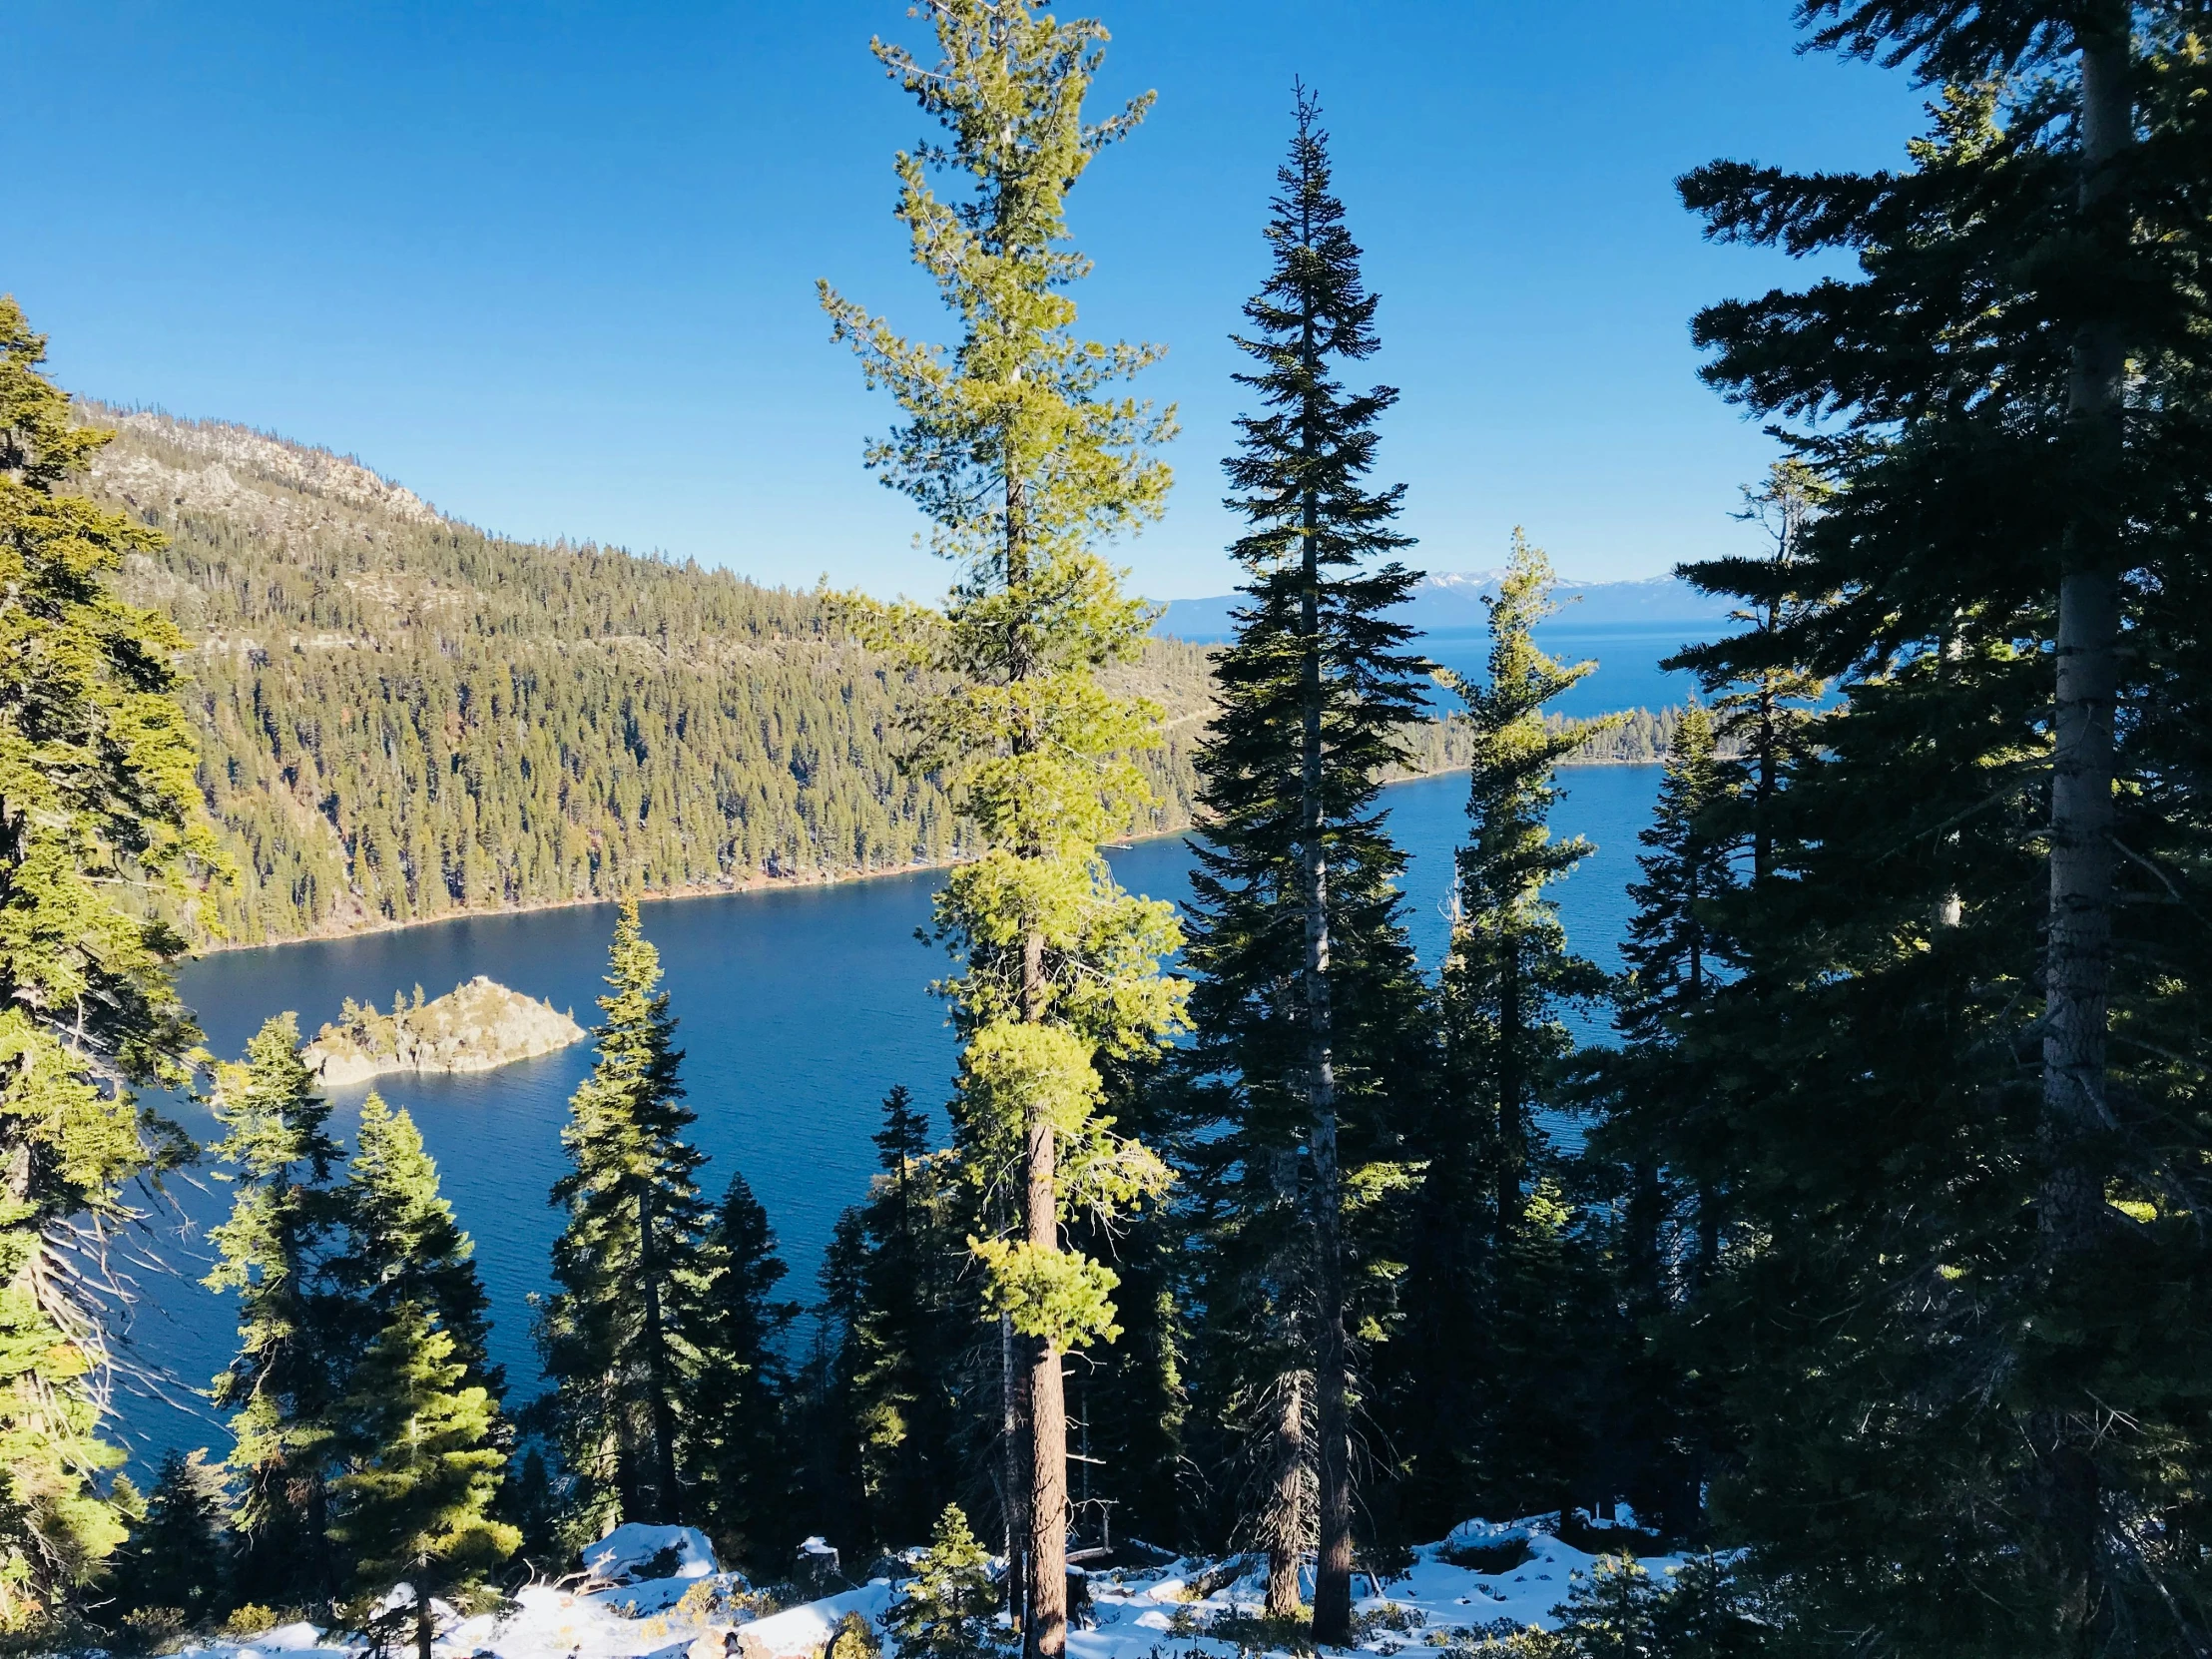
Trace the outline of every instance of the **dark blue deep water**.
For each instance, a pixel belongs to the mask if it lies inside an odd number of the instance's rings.
[[[927,874],[648,903],[646,932],[660,948],[686,1057],[684,1072],[712,1194],[741,1168],[774,1219],[792,1275],[786,1289],[806,1300],[837,1214],[866,1192],[881,1095],[897,1082],[928,1103],[945,1098],[954,1061],[951,1036],[925,986],[945,965],[941,953],[915,939],[940,876]],[[349,996],[388,1008],[395,988],[438,995],[479,972],[593,1021],[614,908],[603,905],[458,920],[354,938],[218,954],[186,965],[179,978],[216,1054],[235,1055],[268,1015],[289,1009],[309,1035]],[[494,1347],[519,1401],[538,1388],[527,1297],[544,1286],[548,1246],[558,1228],[545,1196],[561,1165],[559,1137],[568,1097],[591,1063],[586,1043],[557,1055],[474,1076],[398,1075],[378,1080],[386,1099],[411,1109],[441,1169],[444,1192],[471,1234],[495,1311]],[[221,1428],[191,1396],[230,1358],[231,1310],[196,1282],[208,1265],[204,1230],[228,1208],[228,1192],[206,1164],[172,1189],[179,1204],[158,1223],[157,1251],[176,1273],[145,1272],[131,1330],[138,1362],[184,1387],[125,1382],[120,1402],[126,1436],[142,1455],[172,1445],[225,1444]],[[1555,831],[1586,836],[1597,850],[1556,892],[1574,945],[1611,969],[1629,909],[1624,889],[1657,787],[1657,768],[1588,768],[1569,771]],[[1452,775],[1386,791],[1390,828],[1412,858],[1404,889],[1414,941],[1431,969],[1443,952],[1451,849],[1464,832],[1464,780]],[[1153,896],[1183,899],[1192,856],[1181,837],[1137,843],[1112,855],[1122,885]],[[366,1085],[331,1091],[336,1132],[349,1138]],[[206,1113],[188,1103],[173,1109],[201,1141],[216,1133]]]

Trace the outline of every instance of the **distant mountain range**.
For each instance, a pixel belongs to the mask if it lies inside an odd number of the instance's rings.
[[[1704,594],[1671,575],[1635,581],[1561,583],[1556,595],[1564,609],[1547,627],[1563,635],[1590,630],[1683,629],[1686,636],[1708,634],[1727,617],[1728,602]],[[1422,579],[1399,615],[1425,634],[1448,635],[1485,628],[1488,614],[1483,600],[1495,596],[1502,571],[1431,574]],[[1170,602],[1154,633],[1195,643],[1217,643],[1233,637],[1232,612],[1241,597],[1227,595]]]

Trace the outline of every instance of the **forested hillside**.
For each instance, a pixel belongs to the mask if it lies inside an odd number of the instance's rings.
[[[165,609],[188,634],[186,705],[201,737],[204,787],[241,876],[220,907],[231,940],[252,942],[495,906],[884,869],[951,856],[958,832],[941,791],[897,768],[896,668],[837,635],[815,596],[756,585],[730,574],[602,549],[505,541],[452,520],[357,464],[237,427],[83,404],[82,417],[119,430],[94,470],[96,492],[167,535],[167,549],[131,558],[124,586],[129,598]],[[1204,651],[1157,641],[1131,679],[1171,709],[1170,750],[1149,763],[1165,830],[1188,822],[1190,771],[1182,743],[1206,706]]]
[[[958,829],[936,783],[900,772],[895,691],[905,671],[840,636],[817,596],[761,586],[729,573],[593,547],[507,541],[453,520],[357,463],[236,426],[79,403],[80,417],[119,433],[94,464],[94,493],[166,534],[167,548],[129,560],[126,596],[168,612],[189,636],[187,707],[201,738],[203,786],[240,873],[219,907],[230,942],[253,943],[482,908],[857,873],[948,859]],[[1162,804],[1153,828],[1168,831],[1191,822],[1190,744],[1210,707],[1209,648],[1159,639],[1121,679],[1169,709],[1168,749],[1144,762]],[[1665,751],[1666,717],[1643,716],[1592,759],[1656,761]],[[1416,771],[1464,763],[1464,740],[1438,722],[1418,733]]]

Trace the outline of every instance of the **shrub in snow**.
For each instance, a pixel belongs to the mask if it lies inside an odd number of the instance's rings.
[[[885,1626],[896,1636],[901,1655],[925,1655],[932,1659],[983,1659],[1004,1652],[1009,1638],[996,1624],[997,1594],[992,1580],[990,1559],[973,1535],[964,1512],[956,1505],[947,1505],[936,1524],[931,1544],[915,1562],[915,1575],[884,1617]]]
[[[825,1659],[880,1659],[882,1648],[881,1641],[867,1619],[859,1613],[847,1611],[841,1619],[834,1634],[826,1651]]]

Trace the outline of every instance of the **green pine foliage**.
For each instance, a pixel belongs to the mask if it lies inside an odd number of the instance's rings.
[[[989,1557],[973,1534],[965,1513],[956,1505],[946,1505],[934,1526],[930,1544],[914,1562],[914,1574],[885,1618],[886,1627],[897,1639],[900,1653],[924,1654],[930,1659],[988,1659],[1009,1649],[1006,1633],[995,1621],[998,1596],[991,1579]]]
[[[219,1259],[205,1282],[238,1298],[239,1353],[214,1382],[214,1402],[230,1412],[233,1445],[228,1460],[245,1485],[239,1516],[250,1545],[243,1571],[242,1592],[255,1599],[323,1602],[335,1594],[337,1569],[326,1546],[334,1410],[348,1354],[344,1301],[323,1282],[320,1269],[344,1217],[329,1179],[343,1154],[327,1130],[328,1105],[301,1059],[295,1017],[287,1013],[271,1018],[250,1042],[243,1061],[220,1068],[212,1107],[226,1133],[211,1151],[236,1189],[230,1217],[210,1234]]]
[[[572,1166],[553,1186],[552,1201],[567,1217],[552,1252],[554,1291],[541,1308],[538,1337],[553,1389],[549,1410],[569,1477],[571,1522],[580,1536],[596,1536],[611,1519],[665,1523],[681,1521],[686,1511],[678,1425],[697,1373],[710,1213],[694,1178],[705,1157],[682,1138],[695,1117],[683,1103],[680,1060],[657,951],[643,935],[635,899],[622,905],[613,940],[593,1072],[576,1090],[562,1138]]]
[[[853,1542],[896,1546],[921,1535],[967,1482],[961,1447],[974,1428],[963,1398],[963,1368],[975,1343],[972,1295],[961,1283],[965,1241],[976,1229],[974,1201],[949,1152],[929,1148],[926,1119],[903,1086],[894,1086],[883,1100],[883,1126],[874,1137],[882,1166],[865,1201],[841,1218],[828,1276],[827,1312],[839,1334],[837,1383],[843,1438],[870,1536]]]
[[[411,1304],[425,1311],[447,1337],[471,1383],[483,1387],[496,1404],[504,1394],[504,1371],[488,1361],[489,1300],[475,1268],[473,1241],[458,1226],[449,1203],[440,1194],[437,1170],[408,1111],[390,1109],[373,1088],[364,1100],[345,1186],[338,1196],[347,1232],[347,1247],[326,1269],[348,1298],[348,1316],[361,1326],[361,1341],[388,1326],[400,1304]]]
[[[1741,970],[1683,1033],[1684,1052],[1718,1081],[1732,1246],[1700,1314],[1700,1354],[1720,1382],[1734,1452],[1714,1488],[1717,1517],[1795,1597],[1803,1639],[1849,1626],[1866,1646],[1940,1655],[2181,1652],[2206,1645],[2206,1537],[2199,1497],[2212,1455],[2203,1320],[2201,1043],[2205,850],[2200,715],[2189,693],[2204,627],[2171,609],[2171,594],[2200,592],[2206,443],[2200,258],[2206,68],[2189,9],[2039,5],[1976,9],[1900,1],[1807,7],[1821,43],[1904,61],[1945,87],[1904,169],[1819,177],[1718,162],[1683,183],[1712,236],[1856,258],[1850,275],[1707,308],[1695,323],[1713,383],[1786,431],[1823,492],[1787,571],[1716,569],[1709,584],[1758,610],[1779,587],[1798,611],[1715,646],[1702,666],[1746,684],[1776,667],[1843,680],[1844,702],[1783,771],[1766,812],[1772,862],[1716,910]]]
[[[699,1493],[697,1515],[725,1562],[780,1563],[797,1542],[795,1488],[784,1403],[792,1388],[784,1353],[788,1331],[802,1311],[798,1304],[773,1300],[788,1270],[779,1256],[768,1215],[741,1173],[734,1173],[702,1247],[704,1282],[699,1294],[696,1327],[697,1371],[683,1426],[688,1443],[684,1459]]]
[[[1693,1412],[1691,1384],[1662,1325],[1709,1282],[1717,1269],[1725,1231],[1724,1186],[1729,1155],[1710,1069],[1691,1059],[1683,1040],[1728,971],[1726,941],[1713,931],[1717,903],[1737,890],[1739,839],[1727,829],[1731,808],[1751,802],[1754,783],[1739,794],[1727,766],[1717,758],[1712,720],[1694,707],[1677,726],[1652,825],[1641,832],[1640,878],[1627,889],[1636,906],[1622,947],[1628,970],[1615,995],[1623,1047],[1590,1055],[1597,1120],[1588,1134],[1590,1172],[1618,1172],[1610,1198],[1622,1349],[1610,1385],[1606,1429],[1613,1481],[1669,1537],[1687,1536],[1698,1524],[1709,1432]]]
[[[127,1541],[112,1559],[106,1585],[113,1598],[104,1615],[120,1619],[126,1629],[152,1634],[203,1628],[231,1607],[230,1591],[236,1555],[231,1496],[225,1470],[201,1448],[187,1453],[173,1449],[165,1455]]]
[[[175,1164],[187,1149],[175,1129],[137,1107],[134,1086],[181,1084],[197,1035],[166,971],[184,941],[170,926],[141,919],[149,907],[190,919],[215,850],[195,797],[193,740],[175,699],[177,631],[119,596],[117,576],[128,560],[159,551],[161,537],[76,491],[109,433],[74,424],[68,398],[40,372],[45,346],[12,298],[0,295],[0,1164],[11,1172],[0,1186],[0,1631],[33,1630],[64,1614],[66,1597],[123,1538],[123,1526],[91,1480],[122,1458],[100,1435],[101,1374],[107,1362],[99,1280],[62,1259],[105,1260],[107,1239],[133,1218],[126,1184]]]
[[[1030,1651],[1048,1659],[1065,1649],[1068,1504],[1063,1357],[1117,1336],[1113,1270],[1072,1246],[1062,1226],[1073,1214],[1121,1211],[1166,1184],[1166,1166],[1102,1115],[1099,1059],[1153,1051],[1180,1022],[1183,985],[1158,970],[1180,941],[1172,906],[1122,894],[1098,848],[1148,817],[1154,800],[1136,756],[1160,744],[1164,711],[1147,700],[1117,694],[1103,671],[1140,660],[1151,610],[1126,595],[1095,543],[1158,518],[1170,479],[1156,452],[1174,421],[1116,387],[1159,357],[1158,347],[1083,340],[1069,288],[1090,267],[1068,244],[1066,198],[1095,156],[1137,126],[1149,97],[1093,126],[1081,106],[1101,62],[1105,31],[1092,21],[1063,22],[1018,0],[934,0],[925,8],[942,59],[932,66],[879,41],[874,50],[895,79],[946,130],[942,143],[898,158],[901,219],[960,335],[950,348],[913,341],[824,284],[823,303],[873,384],[892,392],[907,422],[867,450],[867,462],[930,517],[935,547],[961,571],[944,609],[852,607],[943,691],[914,704],[914,763],[937,770],[972,830],[971,858],[955,867],[936,902],[939,931],[964,967],[946,986],[964,1042],[955,1117],[963,1169],[987,1203],[974,1248],[988,1306],[1005,1321],[1023,1388],[1001,1493],[1021,1496]]]
[[[1550,613],[1550,562],[1516,531],[1507,573],[1491,609],[1489,679],[1480,689],[1459,683],[1472,730],[1468,841],[1457,855],[1457,915],[1441,980],[1443,1078],[1414,1142],[1427,1171],[1408,1231],[1405,1331],[1390,1386],[1405,1472],[1399,1495],[1405,1524],[1424,1537],[1471,1513],[1521,1514],[1562,1506],[1590,1455],[1591,1378],[1558,1331],[1604,1323],[1583,1238],[1536,1112],[1566,1104],[1565,1066],[1573,1046],[1562,1016],[1569,1005],[1603,995],[1604,975],[1570,949],[1547,888],[1589,851],[1585,841],[1551,839],[1548,816],[1561,795],[1555,769],[1606,722],[1546,723],[1543,707],[1595,666],[1557,664],[1535,644],[1532,628]]]
[[[94,479],[100,500],[122,512],[123,592],[174,621],[191,648],[180,665],[183,708],[201,748],[198,782],[242,878],[216,905],[229,937],[243,944],[475,909],[661,891],[713,891],[753,879],[850,874],[950,859],[960,834],[939,781],[898,767],[910,670],[844,636],[818,596],[763,587],[726,572],[588,546],[515,543],[443,517],[353,463],[232,426],[106,409],[122,433]],[[1206,653],[1176,641],[1153,641],[1121,674],[1181,716],[1203,710]],[[1178,733],[1140,765],[1160,802],[1146,828],[1173,829],[1189,822],[1189,757]]]
[[[1396,399],[1390,387],[1352,393],[1337,376],[1377,351],[1376,306],[1336,196],[1317,104],[1301,93],[1295,136],[1266,233],[1275,264],[1265,287],[1244,307],[1254,333],[1238,342],[1255,366],[1237,377],[1262,410],[1240,418],[1242,449],[1226,466],[1250,529],[1231,549],[1247,574],[1236,639],[1215,662],[1219,701],[1197,760],[1205,828],[1193,880],[1193,1075],[1219,1128],[1198,1141],[1208,1178],[1206,1300],[1212,1382],[1252,1444],[1262,1497],[1247,1529],[1269,1549],[1271,1614],[1299,1610],[1298,1563],[1318,1536],[1322,1557],[1316,1631],[1327,1641],[1348,1638],[1354,1341],[1387,1291],[1388,1260],[1357,1233],[1355,1196],[1371,1200],[1397,1183],[1386,1161],[1423,1073],[1425,1002],[1395,887],[1405,861],[1382,828],[1378,778],[1409,761],[1408,732],[1421,721],[1423,661],[1405,649],[1412,631],[1389,616],[1418,578],[1391,556],[1408,542],[1392,528],[1403,486],[1369,490],[1380,420]]]
[[[336,1411],[346,1470],[335,1482],[336,1511],[330,1533],[346,1564],[351,1626],[366,1634],[379,1653],[409,1641],[419,1659],[433,1659],[436,1620],[432,1598],[469,1612],[495,1599],[488,1578],[520,1545],[520,1532],[492,1513],[507,1459],[497,1407],[483,1386],[470,1384],[452,1339],[417,1303],[400,1302],[352,1369],[349,1390]],[[393,1595],[401,1584],[410,1592],[403,1600]]]

